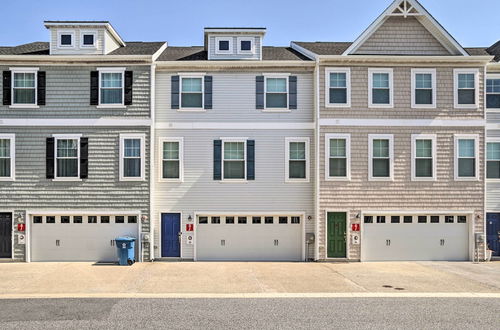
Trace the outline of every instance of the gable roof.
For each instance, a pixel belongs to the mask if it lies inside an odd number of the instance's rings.
[[[353,54],[387,19],[389,17],[394,16],[407,17],[411,16],[416,18],[450,53],[450,54],[468,56],[467,52],[441,25],[417,0],[394,0],[392,4],[348,47],[342,55],[346,55]]]
[[[500,41],[498,41],[490,47],[486,49],[486,52],[488,52],[488,54],[493,55],[495,56],[494,61],[499,62],[500,60]]]

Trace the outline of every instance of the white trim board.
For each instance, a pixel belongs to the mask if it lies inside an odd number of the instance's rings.
[[[154,127],[157,129],[244,129],[252,130],[261,129],[274,130],[279,129],[283,129],[287,130],[292,129],[301,129],[314,130],[314,122],[299,122],[295,123],[277,122],[161,122],[159,123],[155,123]]]
[[[46,119],[24,118],[15,118],[13,119],[0,119],[0,127],[21,126],[33,126],[37,127],[41,126],[48,127],[56,127],[60,126],[65,127],[71,126],[72,127],[97,126],[131,126],[135,127],[140,126],[151,126],[152,122],[151,119],[111,119],[107,118],[85,119],[76,118],[72,119]]]
[[[342,119],[324,118],[319,120],[320,126],[381,126],[379,127],[389,126],[402,127],[400,126],[411,127],[439,126],[452,127],[484,127],[486,123],[485,119],[465,120],[443,119]]]

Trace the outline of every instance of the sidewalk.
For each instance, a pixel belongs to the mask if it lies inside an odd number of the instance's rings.
[[[244,262],[157,262],[153,263],[137,263],[132,266],[98,265],[90,263],[0,263],[0,296],[31,295],[70,295],[171,294],[255,294],[376,293],[496,293],[500,293],[500,262],[478,264],[447,262],[336,263],[290,263]]]

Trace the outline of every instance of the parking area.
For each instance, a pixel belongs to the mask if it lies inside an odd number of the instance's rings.
[[[376,293],[412,292],[421,293],[431,292],[456,293],[500,293],[500,262],[475,264],[468,262],[393,262],[359,263],[229,262],[169,262],[137,263],[133,266],[101,265],[82,263],[0,263],[0,295],[42,295],[61,294],[65,295],[94,294],[193,294],[208,293],[213,294],[246,293]]]

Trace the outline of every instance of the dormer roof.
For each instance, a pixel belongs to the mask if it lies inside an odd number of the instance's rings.
[[[48,29],[55,27],[98,27],[105,28],[109,34],[110,33],[120,46],[125,46],[127,45],[110,23],[109,21],[72,21],[66,20],[68,21],[44,21],[44,26]]]

